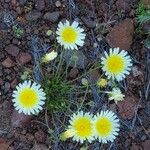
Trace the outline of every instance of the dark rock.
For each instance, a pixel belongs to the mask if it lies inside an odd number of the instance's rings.
[[[13,60],[9,57],[7,57],[2,63],[3,66],[7,68],[10,68],[14,66],[15,64]]]
[[[45,1],[43,0],[36,0],[35,8],[40,11],[44,10],[45,6]]]
[[[89,18],[85,17],[83,17],[81,18],[86,27],[91,28],[95,28],[96,27],[96,23],[94,19]]]
[[[11,70],[9,69],[5,69],[4,72],[9,75],[11,72]]]
[[[19,15],[22,14],[23,11],[21,7],[18,6],[16,9],[16,11]]]
[[[5,49],[9,55],[10,53],[11,56],[15,56],[15,58],[18,54],[20,50],[21,49],[16,46],[12,44],[11,44],[7,46],[6,45]]]
[[[10,2],[12,0],[5,0],[6,3]]]
[[[53,23],[58,21],[58,20],[60,16],[60,12],[58,11],[54,11],[56,12],[51,12],[53,13],[49,12],[45,13],[44,18],[46,20],[53,22]]]
[[[8,81],[12,81],[10,80],[12,79],[10,75],[8,75],[5,77]]]
[[[86,66],[88,62],[87,58],[86,57],[83,53],[82,51],[73,51],[72,53],[72,50],[68,50],[64,52],[63,58],[66,63],[70,65],[69,66],[77,68],[84,69]]]
[[[89,73],[90,74],[90,78],[92,82],[97,82],[100,76],[100,72],[98,70],[94,70]]]
[[[22,5],[23,5],[28,1],[26,0],[19,0],[19,4]]]
[[[9,82],[5,82],[4,87],[4,93],[7,93],[9,91],[10,87],[10,83]]]
[[[48,150],[49,149],[45,144],[41,144],[35,143],[32,149],[33,150]]]
[[[11,108],[12,108],[11,105],[10,101],[6,101],[6,100],[1,104],[0,105],[0,129],[9,129],[10,127],[10,121],[11,111],[12,113]]]
[[[76,78],[79,73],[79,70],[76,68],[72,68],[69,73],[69,77],[72,78]]]
[[[30,54],[26,52],[20,52],[17,57],[17,59],[21,65],[24,65],[30,62],[32,58]]]
[[[110,46],[114,48],[114,47],[118,47],[122,49],[127,50],[129,49],[133,41],[134,27],[133,20],[130,19],[126,19],[124,20],[118,24],[113,27],[113,28],[107,36],[106,38],[108,43],[109,43]]]
[[[23,128],[27,125],[29,125],[27,124],[31,121],[32,117],[32,116],[22,114],[24,113],[19,113],[15,110],[14,109],[11,119],[11,126],[14,127],[18,127]]]
[[[25,15],[25,16],[28,22],[29,21],[37,21],[40,17],[41,19],[42,13],[36,10],[32,10],[32,11]]]
[[[39,142],[44,142],[46,140],[46,136],[44,132],[41,130],[40,130],[36,132],[35,135],[35,139]]]
[[[18,39],[14,38],[13,37],[12,43],[18,45],[21,43]]]
[[[145,32],[146,33],[150,31],[150,21],[147,22],[143,24],[143,28]]]

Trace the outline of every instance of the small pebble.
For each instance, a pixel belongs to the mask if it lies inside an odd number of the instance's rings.
[[[56,1],[55,3],[56,7],[61,7],[61,2],[60,1]]]

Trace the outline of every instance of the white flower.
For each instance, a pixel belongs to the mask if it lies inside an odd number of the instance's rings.
[[[43,59],[42,57],[42,62],[45,62],[46,63],[55,59],[58,55],[58,53],[53,50],[53,51],[50,52],[44,55]]]
[[[72,137],[74,141],[76,141],[82,143],[86,140],[87,140],[91,143],[94,139],[93,120],[92,116],[88,113],[85,113],[85,115],[82,111],[80,112],[76,113],[78,114],[73,114],[73,115],[69,121],[70,125],[68,126],[68,130],[63,134],[67,137],[66,138]]]
[[[13,91],[13,100],[12,100],[14,104],[15,109],[20,113],[23,113],[28,115],[40,113],[38,112],[41,111],[43,108],[44,103],[45,105],[45,98],[46,100],[45,93],[44,94],[43,90],[39,84],[35,83],[36,82],[31,83],[31,81],[23,81],[25,82],[21,84],[21,82],[17,87],[16,85],[16,89],[17,90]]]
[[[122,93],[120,89],[118,88],[112,88],[114,89],[110,92],[107,92],[109,96],[109,100],[114,100],[117,105],[118,100],[119,101],[120,101],[124,100],[125,95],[123,94]]]
[[[98,112],[94,117],[94,124],[95,136],[96,140],[98,137],[99,142],[104,143],[106,143],[110,141],[113,142],[118,134],[120,125],[119,122],[119,120],[115,114],[111,111],[107,111],[109,110],[105,111],[101,111],[100,114]]]
[[[70,25],[69,21],[65,20],[67,21],[63,24],[61,21],[58,25],[58,27],[56,33],[58,36],[57,35],[57,40],[60,45],[64,46],[65,49],[78,49],[77,45],[79,46],[83,46],[85,37],[86,36],[84,32],[83,34],[84,30],[80,27],[79,28],[79,23],[75,21]]]
[[[119,48],[113,48],[115,49],[110,48],[109,55],[106,51],[105,54],[105,56],[101,58],[103,67],[102,66],[102,70],[106,73],[105,74],[108,78],[109,79],[113,79],[111,80],[117,79],[115,80],[120,81],[124,79],[126,75],[128,75],[132,65],[130,56],[128,54],[125,50],[121,50],[119,53]]]

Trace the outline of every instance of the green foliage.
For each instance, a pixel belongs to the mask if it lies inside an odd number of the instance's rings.
[[[15,26],[12,27],[14,33],[17,38],[19,38],[23,36],[24,32],[25,32],[23,28]]]
[[[25,70],[21,76],[21,79],[22,81],[26,80],[30,80],[31,78],[31,71],[29,70]]]
[[[150,10],[147,9],[143,3],[139,3],[137,10],[136,8],[136,13],[138,22],[143,23],[144,23],[150,20]]]
[[[144,42],[145,47],[150,49],[150,35]]]
[[[67,108],[68,103],[67,98],[67,94],[69,90],[69,86],[66,82],[66,81],[63,80],[62,77],[58,76],[54,76],[50,79],[46,79],[48,78],[44,79],[44,80],[42,85],[46,94],[46,102],[47,110],[50,112],[57,112],[61,111],[61,113],[63,109]]]

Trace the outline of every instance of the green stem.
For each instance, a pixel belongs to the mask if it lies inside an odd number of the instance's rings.
[[[83,77],[87,74],[91,72],[100,68],[102,66],[98,66],[98,67],[91,69],[87,72],[76,78],[68,82],[71,83]]]

